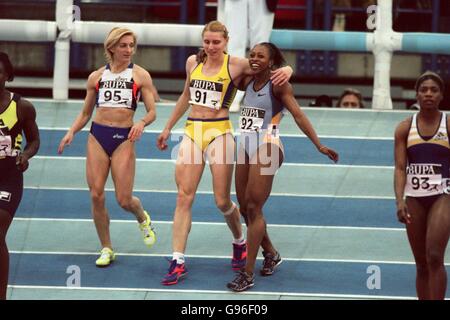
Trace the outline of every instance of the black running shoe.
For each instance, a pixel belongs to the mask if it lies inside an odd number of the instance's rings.
[[[227,284],[227,287],[232,290],[236,292],[241,292],[246,290],[254,286],[254,279],[255,279],[254,275],[250,275],[246,272],[243,270],[241,270],[233,281]]]
[[[276,267],[282,263],[281,255],[277,252],[275,256],[271,253],[267,252],[267,253],[263,251],[264,260],[263,263],[260,273],[263,276],[269,276],[273,274],[275,270]]]

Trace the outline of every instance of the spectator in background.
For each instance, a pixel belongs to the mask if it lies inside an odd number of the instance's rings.
[[[247,47],[253,47],[257,44],[263,42],[268,42],[272,31],[275,12],[278,0],[218,0],[217,20],[226,25],[229,31],[229,41],[227,51],[230,55],[245,58]],[[238,91],[232,104],[229,109],[232,113],[239,111],[240,103],[244,95],[244,91]]]
[[[339,99],[336,105],[337,108],[364,108],[363,100],[362,97],[361,93],[357,90],[352,88],[348,88],[343,91],[343,92],[339,98]]]
[[[313,102],[309,103],[309,106],[316,107],[332,107],[332,99],[327,95],[319,95]]]

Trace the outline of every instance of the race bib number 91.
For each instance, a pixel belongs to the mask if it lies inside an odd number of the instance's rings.
[[[223,84],[210,81],[198,80],[192,80],[190,84],[190,99],[189,103],[203,106],[208,107],[214,109],[220,109],[221,105],[220,101],[221,101],[222,94]]]

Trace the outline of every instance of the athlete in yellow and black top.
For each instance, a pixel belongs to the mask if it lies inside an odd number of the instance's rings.
[[[5,85],[6,81],[12,81],[14,77],[13,67],[7,54],[0,52],[0,299],[6,299],[6,291],[8,278],[9,260],[9,255],[6,243],[6,234],[14,216],[21,199],[23,191],[23,173],[28,167],[28,160],[37,153],[39,146],[39,132],[35,121],[36,117],[36,113],[32,104],[19,96],[5,89]],[[22,133],[24,131],[27,143],[22,152]]]
[[[175,210],[173,228],[173,256],[168,272],[161,282],[165,285],[175,285],[187,272],[184,262],[184,253],[186,248],[188,235],[191,225],[191,210],[197,188],[199,184],[207,159],[208,160],[212,175],[212,187],[217,207],[223,214],[233,236],[233,256],[231,264],[233,269],[238,269],[245,264],[246,254],[246,244],[242,231],[239,209],[231,200],[230,194],[232,175],[234,167],[235,143],[229,118],[229,107],[236,93],[235,85],[240,83],[241,79],[253,73],[247,59],[231,56],[225,53],[228,40],[228,32],[225,26],[218,21],[212,21],[205,26],[202,35],[204,57],[190,56],[186,62],[186,80],[183,92],[177,102],[175,108],[157,142],[158,147],[162,150],[166,149],[171,130],[188,109],[191,108],[186,124],[184,137],[179,146],[175,176],[178,189],[177,205]],[[288,67],[276,70],[273,74],[272,79],[275,85],[280,85],[287,81],[292,73],[292,68]]]
[[[231,78],[229,70],[229,64],[230,56],[227,54],[223,54],[223,60],[222,65],[218,73],[210,76],[205,75],[202,71],[204,67],[205,63],[201,62],[197,65],[191,73],[189,87],[190,97],[189,104],[196,105],[214,110],[219,110],[224,108],[228,109],[234,98],[237,90]],[[227,133],[232,133],[232,126],[228,116],[219,118],[207,119],[188,117],[185,129],[185,134],[195,142],[202,151],[205,151],[211,142],[217,137]]]
[[[444,83],[440,76],[433,72],[426,72],[419,77],[416,83],[416,97],[420,107],[420,111],[400,123],[397,127],[395,134],[395,160],[394,183],[398,220],[405,224],[409,242],[415,259],[416,267],[416,288],[418,299],[425,300],[444,299],[446,294],[447,278],[444,262],[445,253],[450,233],[450,197],[449,192],[450,146],[448,129],[450,124],[450,118],[438,109],[443,97]]]

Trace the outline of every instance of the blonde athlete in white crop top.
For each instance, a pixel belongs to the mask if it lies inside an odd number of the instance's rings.
[[[92,203],[92,213],[102,249],[100,257],[95,264],[100,267],[108,266],[115,258],[109,230],[109,217],[105,204],[105,184],[110,171],[112,176],[115,188],[115,194],[117,201],[122,208],[136,217],[145,243],[149,247],[153,245],[156,239],[148,213],[144,209],[139,198],[133,195],[133,188],[135,172],[135,143],[141,136],[145,127],[156,119],[154,98],[152,94],[152,80],[149,73],[141,67],[131,62],[131,58],[135,52],[136,36],[131,30],[124,28],[113,28],[105,40],[105,53],[109,64],[91,73],[87,82],[87,92],[83,108],[60,144],[57,152],[62,153],[66,145],[70,145],[74,135],[84,127],[90,119],[96,106],[97,106],[87,143],[86,172]],[[133,119],[139,95],[141,91],[143,100],[147,113],[143,118],[136,121]]]

